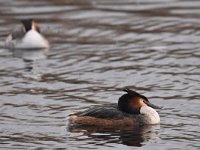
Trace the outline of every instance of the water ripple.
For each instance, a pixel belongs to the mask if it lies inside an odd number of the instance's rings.
[[[199,56],[200,38],[199,1],[179,0],[155,0],[151,1],[145,0],[127,0],[123,1],[117,0],[88,0],[84,1],[78,0],[71,1],[65,0],[58,1],[54,0],[27,1],[21,0],[0,1],[0,13],[1,17],[0,24],[0,101],[1,107],[0,124],[1,149],[47,149],[52,148],[61,149],[125,149],[133,147],[141,147],[141,149],[174,149],[199,149],[199,112],[199,83],[200,65]],[[145,95],[154,103],[164,108],[158,111],[161,117],[161,125],[137,129],[126,129],[110,130],[95,128],[69,128],[66,116],[70,113],[84,109],[88,106],[96,104],[115,103],[123,93],[121,89],[126,86],[138,91]],[[32,51],[17,50],[13,51],[4,49],[4,41],[11,30],[19,27],[19,19],[28,18],[36,18],[41,30],[51,43],[50,50]]]

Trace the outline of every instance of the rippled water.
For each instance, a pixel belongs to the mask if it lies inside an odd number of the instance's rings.
[[[200,100],[200,76],[200,1],[182,0],[126,0],[122,1],[118,0],[74,0],[31,0],[0,0],[0,105],[0,131],[1,149],[48,149],[52,148],[75,149],[130,149],[140,147],[144,149],[200,149]],[[125,85],[146,95],[153,103],[164,107],[159,113],[161,117],[161,125],[147,126],[137,129],[108,130],[99,128],[69,128],[66,116],[72,112],[93,104],[116,103],[119,96],[123,94],[121,90]],[[3,48],[4,41],[11,30],[19,27],[19,20],[25,18],[36,18],[44,34],[51,43],[51,50],[37,50],[33,51],[21,50],[10,51]]]

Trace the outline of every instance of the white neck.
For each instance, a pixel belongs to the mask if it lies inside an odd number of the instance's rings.
[[[159,114],[156,112],[157,111],[152,108],[146,105],[144,107],[143,105],[140,109],[140,113],[144,115],[145,115],[145,120],[147,124],[156,124],[160,123],[160,119]]]
[[[26,49],[31,48],[47,48],[49,47],[49,43],[48,42],[41,34],[34,30],[31,30],[27,32],[21,42],[22,43],[20,43],[17,45],[15,46],[18,48],[28,48]]]

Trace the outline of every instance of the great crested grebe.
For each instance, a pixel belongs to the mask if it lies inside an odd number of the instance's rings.
[[[23,26],[22,26],[21,30],[13,32],[8,36],[5,43],[5,47],[11,49],[34,49],[47,48],[49,47],[49,43],[46,39],[40,32],[40,30],[38,26],[35,21],[36,20],[30,19],[23,19],[25,20],[21,20]]]
[[[156,124],[160,123],[160,119],[159,115],[154,108],[161,108],[157,106],[150,103],[149,101],[145,96],[138,93],[127,88],[126,88],[122,90],[126,92],[126,93],[119,98],[118,103],[119,104],[111,104],[97,105],[90,108],[84,111],[74,113],[69,115],[69,123],[73,125],[90,125],[106,127],[115,127],[130,126],[139,125],[152,124]]]

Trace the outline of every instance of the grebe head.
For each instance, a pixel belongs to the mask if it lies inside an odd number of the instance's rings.
[[[31,30],[34,30],[40,33],[40,30],[35,21],[36,20],[30,19],[25,19],[21,20],[21,21],[23,25],[23,29],[26,33],[27,32]]]
[[[149,101],[145,96],[138,93],[127,88],[124,88],[123,91],[127,92],[127,93],[121,96],[118,101],[118,107],[121,111],[131,114],[139,114],[141,113],[141,109],[144,105],[145,107],[147,106],[153,108],[159,109],[161,108],[157,106],[149,102]]]

